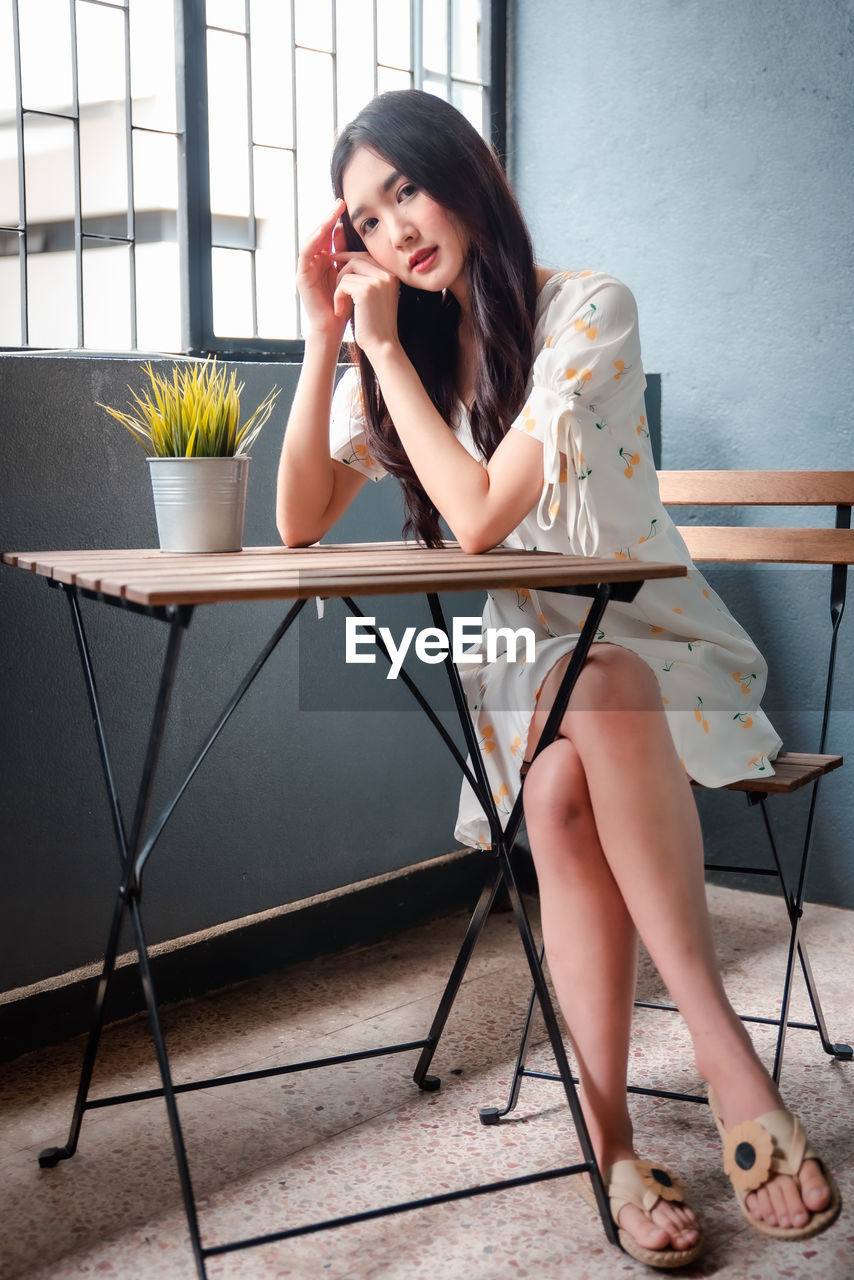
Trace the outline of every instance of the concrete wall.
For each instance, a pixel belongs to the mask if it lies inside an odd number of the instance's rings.
[[[638,298],[646,366],[662,374],[662,460],[665,468],[851,468],[854,464],[854,367],[851,338],[854,315],[854,7],[842,0],[622,0],[517,0],[512,29],[511,170],[541,261],[561,267],[602,267],[627,281]],[[767,655],[772,669],[766,706],[790,748],[817,750],[828,625],[827,580],[823,571],[782,568],[708,573]],[[845,771],[826,779],[812,882],[813,896],[854,907],[854,795]],[[851,619],[843,630],[829,750],[854,755]],[[710,851],[717,859],[741,854],[733,796],[700,799]],[[785,803],[787,844],[804,812],[799,797]],[[755,512],[756,522],[775,523],[776,516]]]
[[[402,686],[386,681],[384,664],[345,670],[343,663],[343,608],[331,603],[321,623],[312,601],[248,694],[187,792],[153,854],[145,880],[149,941],[170,939],[436,857],[452,849],[458,790],[456,766]],[[0,993],[66,972],[100,957],[118,881],[118,867],[95,743],[66,600],[33,574],[0,567],[0,704],[3,710],[0,821],[4,874],[0,905]],[[134,360],[8,354],[0,358],[1,471],[0,548],[7,550],[157,546],[147,463],[132,438],[95,403],[125,404],[128,382],[140,383]],[[185,638],[153,813],[157,814],[215,718],[289,606],[263,603],[198,608]],[[85,601],[83,605],[125,816],[129,825],[166,637],[166,624]],[[252,451],[245,544],[280,545],[274,522],[275,467],[297,371],[295,365],[240,365],[245,405],[255,405],[274,382],[283,389],[280,404]],[[402,518],[397,486],[388,481],[366,487],[333,535],[340,542],[399,538]],[[406,624],[431,625],[425,600],[378,598],[375,614],[398,635]],[[441,668],[424,668],[423,685],[439,703],[451,707]],[[479,599],[468,594],[444,599],[449,611],[478,612]]]

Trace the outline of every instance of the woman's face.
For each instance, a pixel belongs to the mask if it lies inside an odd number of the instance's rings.
[[[370,256],[381,266],[407,285],[432,292],[449,289],[460,303],[464,302],[466,290],[463,268],[469,240],[451,215],[433,199],[371,150],[361,147],[355,150],[343,174],[342,187],[348,213]]]

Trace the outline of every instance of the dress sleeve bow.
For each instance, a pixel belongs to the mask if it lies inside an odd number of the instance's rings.
[[[540,347],[533,366],[528,397],[512,427],[533,435],[543,444],[543,487],[536,512],[538,527],[550,531],[560,516],[573,550],[579,555],[616,554],[617,544],[603,547],[603,531],[612,524],[615,538],[605,537],[605,543],[619,541],[617,530],[625,528],[625,509],[640,495],[624,489],[625,505],[609,515],[606,507],[614,508],[614,477],[632,478],[642,465],[653,468],[645,424],[643,397],[645,383],[640,356],[636,306],[629,288],[610,277],[591,272],[582,277],[564,276],[536,326]]]

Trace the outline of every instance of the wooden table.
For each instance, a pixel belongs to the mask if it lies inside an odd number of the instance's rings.
[[[522,790],[504,827],[496,809],[457,670],[449,653],[445,660],[468,760],[406,671],[399,674],[438,731],[482,805],[492,833],[493,864],[427,1036],[422,1039],[329,1058],[174,1085],[163,1036],[141,909],[144,868],[165,826],[199,766],[265,663],[310,598],[339,597],[354,615],[363,616],[351,597],[426,593],[435,625],[448,635],[438,592],[526,588],[592,595],[592,603],[559,692],[540,739],[539,752],[552,740],[609,600],[631,600],[646,579],[685,576],[685,566],[598,559],[499,548],[481,555],[468,555],[453,544],[434,551],[403,543],[317,545],[306,549],[250,548],[232,555],[166,554],[153,550],[94,550],[5,553],[2,562],[38,575],[67,596],[93,718],[121,867],[118,896],[105,954],[68,1140],[41,1153],[40,1164],[47,1169],[75,1154],[85,1110],[161,1096],[166,1106],[197,1274],[205,1280],[207,1258],[346,1224],[585,1171],[591,1176],[606,1236],[618,1243],[537,950],[513,870],[511,856],[522,818]],[[395,1053],[420,1050],[413,1080],[422,1090],[437,1090],[441,1081],[427,1072],[475,945],[502,882],[506,885],[584,1159],[575,1164],[278,1230],[247,1239],[203,1246],[177,1103],[180,1093]],[[159,816],[149,822],[149,807],[182,639],[195,606],[267,600],[293,602],[204,739],[203,744]],[[168,636],[132,823],[125,823],[115,783],[81,606],[82,599],[154,617],[168,623]],[[162,1087],[90,1100],[88,1095],[124,918],[131,920]]]
[[[56,582],[145,606],[281,599],[304,599],[319,596],[372,595],[526,587],[534,588],[627,583],[637,587],[641,580],[685,575],[683,566],[629,561],[606,560],[497,548],[483,555],[468,555],[453,544],[433,551],[402,541],[365,544],[320,544],[304,549],[250,547],[237,554],[169,554],[155,550],[61,551],[3,554],[3,562],[34,572]]]

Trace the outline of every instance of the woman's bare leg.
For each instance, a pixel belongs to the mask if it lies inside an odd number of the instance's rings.
[[[582,672],[559,730],[576,751],[583,769],[600,844],[620,897],[688,1026],[699,1072],[716,1089],[727,1128],[781,1105],[779,1093],[759,1059],[740,1019],[735,1015],[724,992],[714,950],[706,902],[699,821],[684,769],[676,754],[653,672],[640,658],[615,646],[597,645]],[[778,1176],[748,1199],[749,1210],[773,1225],[799,1226],[829,1202],[829,1192],[818,1165],[810,1160],[801,1171],[803,1197],[791,1178]],[[568,658],[554,668],[544,684],[531,733],[538,735]]]
[[[524,790],[527,831],[536,863],[540,891],[542,923],[550,970],[573,1043],[581,1082],[580,1097],[598,1162],[604,1167],[633,1156],[632,1127],[627,1105],[626,1078],[629,1037],[636,980],[637,934],[601,849],[580,758],[571,742],[560,738],[543,751],[531,767]],[[688,1249],[698,1238],[694,1214],[686,1208],[661,1202],[651,1223],[632,1205],[620,1212],[620,1224],[648,1249]]]

